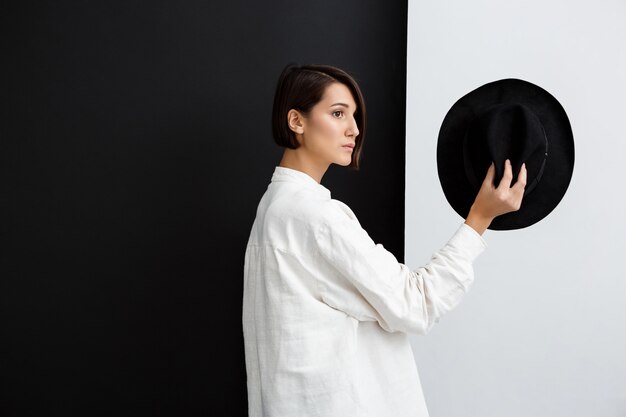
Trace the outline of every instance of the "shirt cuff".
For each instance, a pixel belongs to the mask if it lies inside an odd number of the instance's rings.
[[[487,244],[480,234],[471,227],[463,222],[456,232],[450,240],[450,243],[454,246],[463,248],[471,258],[472,262],[476,258],[487,248]]]

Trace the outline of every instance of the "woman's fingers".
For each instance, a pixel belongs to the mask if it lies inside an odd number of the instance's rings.
[[[513,188],[519,189],[524,190],[527,183],[527,170],[525,164],[526,163],[523,163],[519,173],[518,178]]]
[[[495,175],[495,163],[494,165],[493,161],[488,169],[487,173],[483,182],[484,185],[493,186],[493,183]]]
[[[495,176],[495,163],[492,162],[487,172],[481,188],[476,197],[473,208],[476,212],[481,214],[484,218],[493,218],[499,215],[520,209],[527,180],[527,172],[525,164],[523,164],[517,177],[516,183],[511,187],[513,175],[511,162],[507,159],[505,162],[505,170],[501,181],[496,189],[494,182]]]
[[[498,187],[499,188],[503,187],[507,189],[511,187],[512,177],[512,170],[511,163],[509,159],[508,158],[505,162],[505,167],[503,176]]]

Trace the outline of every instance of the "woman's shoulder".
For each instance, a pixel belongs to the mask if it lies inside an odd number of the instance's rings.
[[[276,195],[267,208],[267,213],[270,218],[282,222],[295,221],[310,226],[316,226],[320,224],[332,224],[338,221],[352,220],[356,220],[354,213],[346,204],[338,200],[330,198],[325,198],[309,191],[305,189],[300,189],[290,193],[283,193],[280,195]]]
[[[329,202],[333,204],[328,208],[331,213],[332,220],[352,220],[358,222],[357,217],[353,211],[348,205],[341,201],[332,198]]]
[[[302,215],[302,218],[306,220],[308,224],[316,228],[323,226],[332,228],[335,225],[348,222],[355,222],[360,225],[356,216],[353,211],[348,205],[341,201],[336,199],[327,199],[323,200],[317,200],[308,204],[303,204],[299,205],[299,211]]]

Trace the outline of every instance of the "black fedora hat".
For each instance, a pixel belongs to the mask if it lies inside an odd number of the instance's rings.
[[[496,166],[495,186],[499,184],[503,174],[505,159],[511,159],[514,184],[523,162],[527,164],[527,183],[522,204],[519,210],[496,217],[488,228],[494,230],[508,230],[525,228],[543,219],[559,204],[569,185],[573,171],[574,161],[574,143],[572,130],[567,114],[557,99],[541,87],[524,80],[509,78],[491,82],[479,87],[460,98],[446,114],[439,132],[437,148],[437,162],[439,179],[448,202],[459,215],[466,218],[492,161]]]

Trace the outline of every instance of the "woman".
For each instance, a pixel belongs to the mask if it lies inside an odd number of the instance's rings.
[[[436,252],[428,265],[414,270],[401,263],[380,244],[375,244],[346,204],[331,198],[330,191],[320,183],[324,174],[332,163],[357,169],[365,135],[366,114],[362,93],[353,78],[340,69],[322,65],[288,65],[279,77],[274,102],[272,126],[276,143],[286,149],[259,204],[245,254],[243,309],[242,321],[244,334],[249,410],[250,417],[361,416],[428,416],[408,334],[426,334],[442,315],[456,306],[473,281],[473,260],[487,247],[481,236],[495,216],[519,209],[526,180],[526,169],[522,168],[517,182],[511,188],[512,172],[509,162],[505,168],[505,176],[497,188],[493,186],[494,168],[492,164],[467,218],[443,248]]]

